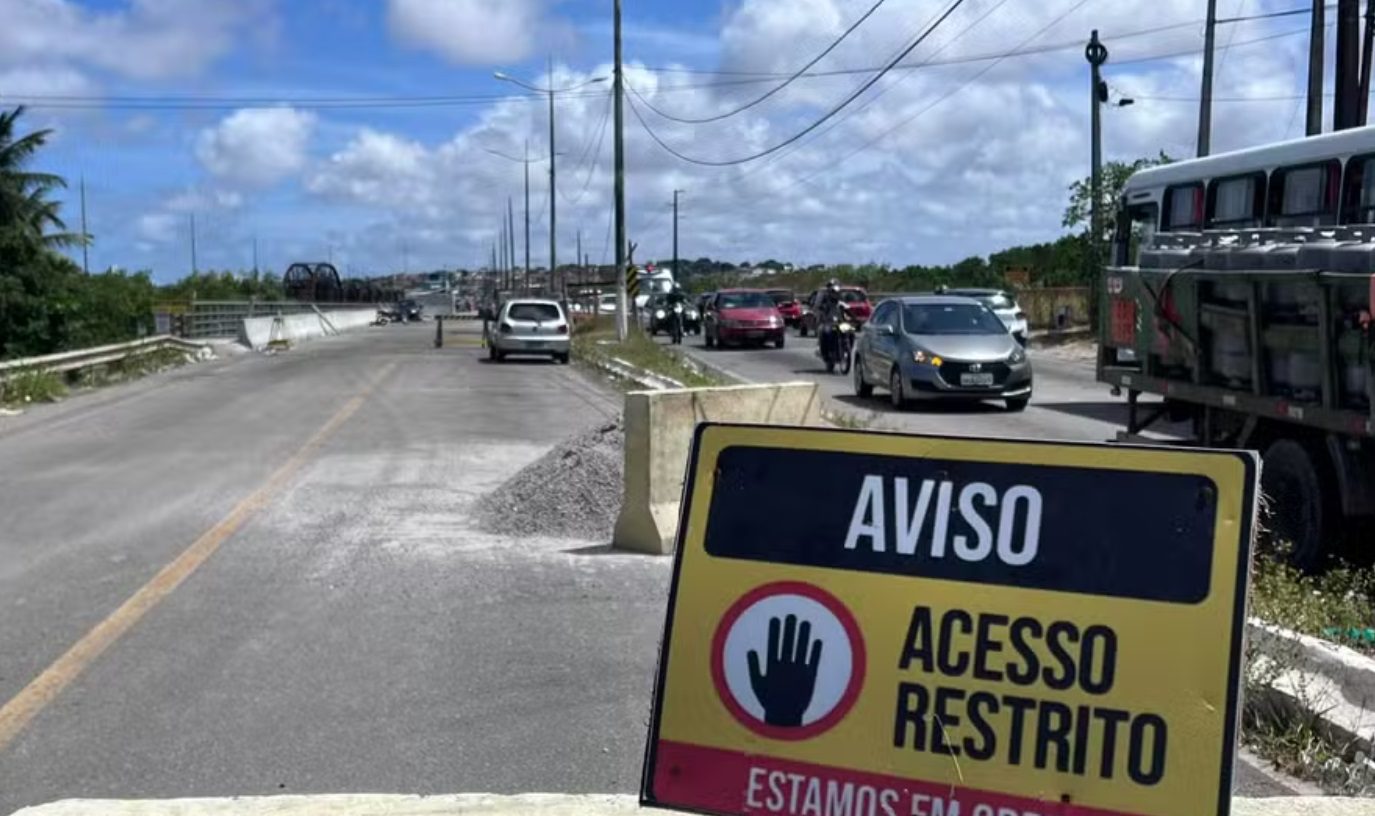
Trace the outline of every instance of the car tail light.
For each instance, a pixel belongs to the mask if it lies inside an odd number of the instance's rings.
[[[509,334],[513,332],[513,328],[509,323],[502,322],[499,327],[500,332],[504,334]]]
[[[558,334],[568,334],[569,330],[567,324],[560,324],[556,330]]]

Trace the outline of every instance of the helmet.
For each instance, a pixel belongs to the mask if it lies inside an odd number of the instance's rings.
[[[827,282],[826,287],[828,290],[833,292],[838,291],[839,287],[839,281],[833,278]]]

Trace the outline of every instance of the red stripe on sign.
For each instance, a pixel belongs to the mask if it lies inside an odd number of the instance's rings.
[[[920,814],[990,814],[996,816],[1141,816],[1130,813],[915,780],[660,740],[657,744],[652,790],[653,804],[721,814],[776,814],[780,816],[914,816]]]

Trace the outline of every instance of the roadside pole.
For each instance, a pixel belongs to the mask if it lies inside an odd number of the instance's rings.
[[[679,210],[679,195],[684,191],[676,189],[673,192],[673,238],[672,245],[673,261],[672,259],[674,282],[681,282],[679,267],[679,222],[678,218]]]
[[[1201,158],[1210,154],[1211,118],[1215,32],[1217,19],[1216,10],[1217,0],[1208,0],[1205,28],[1205,38],[1202,71],[1201,88],[1196,155]]]
[[[1101,79],[1100,68],[1108,59],[1108,49],[1099,41],[1098,31],[1094,28],[1084,54],[1091,66],[1091,199],[1090,226],[1088,283],[1090,291],[1090,308],[1096,316],[1099,310],[1098,297],[1098,280],[1100,276],[1102,225],[1101,215],[1102,203],[1101,155],[1101,106],[1106,94],[1106,88]]]
[[[613,93],[614,115],[614,182],[615,260],[617,272],[617,338],[623,342],[628,336],[628,317],[626,283],[625,179],[623,132],[623,85],[621,0],[614,0],[614,84]]]

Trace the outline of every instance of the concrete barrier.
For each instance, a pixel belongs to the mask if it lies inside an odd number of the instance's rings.
[[[243,320],[240,337],[241,341],[255,350],[262,350],[272,339],[273,324],[281,320],[280,339],[295,342],[337,333],[369,325],[376,319],[376,311],[372,308],[333,310],[325,312],[247,318]]]
[[[69,800],[22,809],[13,816],[316,816],[323,813],[333,816],[628,816],[635,813],[662,814],[666,811],[641,809],[634,795],[588,795],[532,794],[517,795],[469,794],[426,796],[369,794],[337,794],[309,796],[279,796],[153,801]],[[1375,809],[1372,799],[1328,797],[1287,797],[1259,799],[1239,798],[1232,798],[1232,816],[1369,816]],[[1054,808],[1047,808],[1047,813],[1059,812]]]
[[[687,462],[695,426],[702,421],[740,422],[785,425],[821,425],[819,388],[813,382],[790,383],[636,392],[625,395],[625,443],[624,496],[613,539],[614,548],[664,555],[673,551]]]

